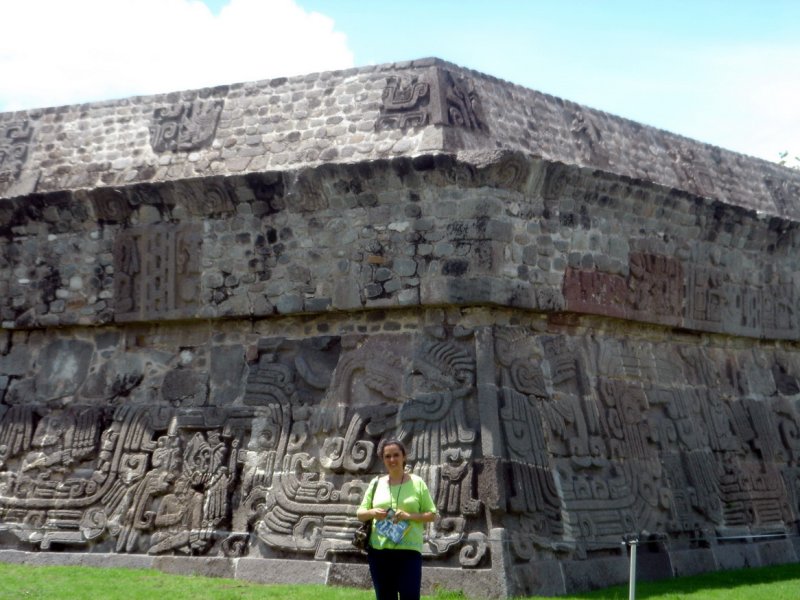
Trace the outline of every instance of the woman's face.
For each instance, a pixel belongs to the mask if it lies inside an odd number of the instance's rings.
[[[405,457],[400,447],[395,444],[389,444],[384,447],[383,452],[383,460],[387,470],[391,471],[401,469],[404,467]]]

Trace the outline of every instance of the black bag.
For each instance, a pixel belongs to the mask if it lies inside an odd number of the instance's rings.
[[[366,553],[372,528],[372,518],[370,520],[363,522],[355,532],[352,541],[352,545],[358,550]]]
[[[366,552],[368,547],[372,529],[372,524],[373,520],[369,519],[368,521],[362,522],[353,535],[352,544],[356,549],[362,552]],[[374,494],[374,485],[371,486]],[[377,484],[377,478],[373,483]],[[370,490],[368,489],[367,493],[369,494]],[[370,501],[370,509],[372,503]]]

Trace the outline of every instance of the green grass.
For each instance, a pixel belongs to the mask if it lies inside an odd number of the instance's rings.
[[[313,585],[263,585],[228,579],[172,575],[153,570],[125,569],[105,569],[89,567],[37,567],[21,565],[0,564],[0,600],[19,600],[150,600],[154,598],[166,600],[280,600],[371,600],[375,597],[371,591]],[[692,577],[654,582],[640,582],[637,586],[637,600],[800,600],[800,565],[784,565],[757,569],[719,572]],[[564,600],[627,600],[629,594],[625,585],[581,594],[560,597]],[[442,592],[426,597],[431,600],[456,600],[464,597],[459,593]]]
[[[0,564],[0,599],[71,600],[243,600],[276,600],[280,599],[305,600],[370,600],[375,597],[370,591],[312,585],[261,585],[238,580],[166,574],[157,570],[60,566],[46,567]]]
[[[636,600],[796,600],[800,599],[800,565],[792,564],[778,566],[727,571],[722,571],[689,577],[651,582],[638,582],[636,588]],[[569,596],[561,597],[562,600],[628,600],[628,589],[626,585]]]

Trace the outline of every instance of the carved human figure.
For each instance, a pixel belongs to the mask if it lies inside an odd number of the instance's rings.
[[[126,489],[123,498],[109,518],[111,529],[118,531],[116,550],[120,552],[131,552],[137,549],[141,532],[152,529],[155,513],[151,511],[153,499],[168,493],[173,483],[179,476],[182,464],[181,451],[181,441],[172,424],[169,435],[159,437],[152,455],[152,464],[154,468],[146,473],[144,477]]]
[[[90,408],[75,412],[51,413],[44,416],[37,425],[30,446],[37,449],[27,453],[22,461],[21,472],[42,468],[64,469],[76,462],[82,460],[95,451],[98,428],[95,411]]]
[[[25,472],[36,468],[45,468],[55,465],[69,464],[70,460],[69,456],[64,455],[64,437],[69,427],[68,421],[63,415],[51,413],[43,417],[36,426],[31,445],[35,449],[27,453],[22,462],[21,471]]]
[[[174,550],[190,554],[193,547],[194,538],[201,529],[203,513],[203,494],[192,488],[188,477],[182,476],[175,482],[173,491],[162,498],[154,520],[155,527],[159,528],[151,537],[151,546],[148,551],[152,555]]]
[[[413,472],[425,480],[436,503],[442,512],[442,519],[432,526],[428,550],[435,554],[444,554],[461,539],[467,525],[466,518],[478,514],[482,503],[472,496],[473,470],[472,466],[473,446],[478,436],[468,422],[465,402],[473,391],[475,366],[473,356],[451,341],[425,341],[417,350],[412,364],[403,378],[400,397],[402,401],[397,414],[396,438],[408,445],[408,461],[414,461]]]

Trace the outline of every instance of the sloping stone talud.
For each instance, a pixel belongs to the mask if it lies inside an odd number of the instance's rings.
[[[0,560],[143,566],[262,580],[368,584],[365,562],[349,545],[357,505],[371,477],[383,470],[375,449],[382,438],[396,437],[407,443],[411,468],[428,482],[441,513],[425,543],[425,588],[440,585],[480,597],[573,592],[627,579],[624,536],[641,534],[640,577],[662,577],[706,570],[798,560],[797,531],[800,508],[800,323],[799,318],[800,174],[521,88],[435,59],[109,102],[0,115]]]

